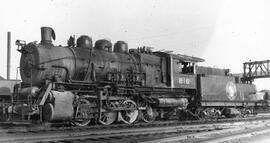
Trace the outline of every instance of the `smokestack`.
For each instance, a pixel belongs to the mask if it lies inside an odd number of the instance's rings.
[[[55,40],[55,34],[54,30],[50,27],[41,27],[41,44],[44,45],[52,45],[52,41],[51,39]]]
[[[7,80],[11,79],[10,78],[10,58],[11,52],[10,54],[11,44],[11,32],[7,32]]]

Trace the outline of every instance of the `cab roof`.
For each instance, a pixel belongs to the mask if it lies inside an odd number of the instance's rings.
[[[204,59],[192,56],[177,54],[169,54],[175,59],[177,59],[184,62],[191,62],[195,63],[200,62],[204,62],[205,60]]]

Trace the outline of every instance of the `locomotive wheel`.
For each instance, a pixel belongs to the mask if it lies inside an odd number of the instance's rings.
[[[117,115],[117,112],[104,112],[101,114],[101,118],[99,120],[100,123],[104,125],[109,125],[113,123],[116,119]]]
[[[83,110],[81,106],[84,105],[82,106],[89,105],[90,107],[90,102],[88,100],[84,99],[80,99],[79,104],[77,106],[75,116],[74,124],[78,126],[84,126],[88,125],[91,121],[91,119],[89,119],[87,112],[88,111]]]
[[[128,110],[120,111],[119,114],[119,119],[125,123],[127,124],[131,124],[135,122],[139,114],[139,111],[136,109],[132,110]],[[125,100],[123,103],[125,107],[130,108],[137,108],[137,106],[135,102],[131,100]]]
[[[156,119],[157,115],[157,112],[155,108],[153,108],[148,104],[146,104],[145,108],[146,108],[145,110],[141,110],[140,112],[140,116],[143,121],[147,123],[151,123],[152,122]]]
[[[110,111],[112,112],[105,112],[101,113],[101,118],[100,116],[99,122],[104,125],[109,125],[111,124],[116,120],[117,116],[117,112]],[[110,96],[110,94],[111,90],[112,90],[110,85],[105,85],[107,86],[104,86],[103,92],[103,96]]]
[[[218,110],[214,108],[207,108],[199,111],[199,115],[201,119],[216,119],[220,117],[221,116],[221,112]]]

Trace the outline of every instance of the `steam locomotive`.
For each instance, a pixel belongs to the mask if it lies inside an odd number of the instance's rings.
[[[56,38],[54,30],[49,27],[41,27],[41,43],[31,42],[27,44],[21,40],[17,40],[18,50],[21,54],[20,65],[20,72],[22,83],[14,85],[14,93],[12,99],[12,104],[6,108],[10,120],[18,118],[25,120],[35,120],[43,122],[66,121],[72,121],[75,125],[82,126],[86,126],[92,121],[107,125],[111,124],[116,121],[121,121],[127,124],[131,124],[138,120],[142,120],[146,122],[152,122],[157,119],[169,119],[173,118],[188,119],[217,118],[239,116],[243,116],[255,113],[253,109],[260,106],[266,106],[266,100],[262,99],[254,99],[256,90],[255,85],[242,83],[241,77],[230,74],[228,69],[222,69],[198,66],[198,62],[205,62],[201,58],[161,51],[152,51],[152,47],[140,47],[136,49],[128,49],[128,44],[123,41],[118,41],[114,45],[109,41],[105,39],[97,40],[93,46],[92,39],[85,35],[81,36],[76,40],[71,36],[68,41],[66,46],[56,46],[51,42]]]

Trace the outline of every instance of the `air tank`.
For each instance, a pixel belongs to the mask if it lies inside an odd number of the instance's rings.
[[[158,103],[158,107],[181,107],[186,108],[188,104],[188,100],[185,98],[159,98],[157,99]]]
[[[40,90],[38,87],[34,86],[30,87],[22,88],[19,89],[19,95],[18,99],[23,100],[27,100],[29,96],[30,97],[37,97],[38,93]]]

